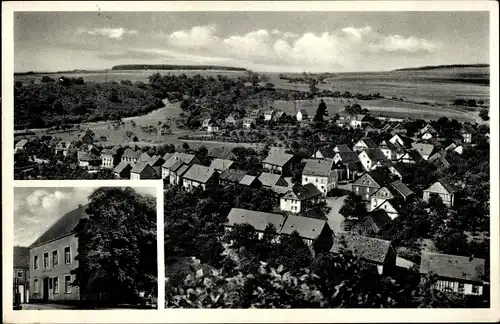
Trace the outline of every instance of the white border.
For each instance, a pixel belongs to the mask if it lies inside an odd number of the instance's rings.
[[[499,139],[498,134],[498,67],[498,3],[494,1],[398,1],[320,1],[302,2],[294,1],[254,2],[248,1],[234,2],[228,1],[148,2],[102,2],[64,2],[12,2],[2,3],[2,72],[3,134],[2,149],[4,162],[2,170],[3,186],[3,247],[7,253],[3,253],[4,264],[8,264],[12,243],[10,236],[12,227],[12,189],[13,168],[11,163],[13,148],[13,100],[12,96],[13,80],[13,11],[194,11],[490,11],[490,80],[491,123],[491,217],[491,302],[492,308],[484,310],[418,309],[404,310],[400,309],[380,310],[365,309],[361,312],[357,309],[311,310],[161,310],[164,304],[164,286],[159,279],[164,277],[163,246],[158,240],[159,284],[159,311],[29,311],[13,312],[11,303],[12,293],[12,276],[10,271],[4,271],[4,321],[15,323],[27,322],[48,323],[88,322],[103,323],[115,322],[128,323],[156,323],[175,322],[179,323],[198,322],[212,323],[221,322],[299,322],[303,323],[340,321],[345,322],[398,322],[457,321],[471,322],[500,320],[499,277],[500,272],[498,251],[499,241],[498,196],[499,189],[498,156]],[[40,186],[48,186],[50,182],[57,186],[75,186],[76,181],[40,181]],[[159,212],[158,233],[158,237],[163,237],[163,211]],[[15,186],[35,186],[31,180],[28,184],[21,182],[15,182]],[[163,205],[163,194],[158,196],[159,206]],[[145,180],[134,182],[134,186],[142,186]],[[92,182],[91,186],[99,185],[97,180]],[[120,180],[119,186],[129,185]],[[89,181],[78,181],[78,186],[82,183]]]

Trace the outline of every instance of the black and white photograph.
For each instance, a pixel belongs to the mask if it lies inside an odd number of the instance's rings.
[[[156,187],[15,187],[14,192],[14,208],[13,307],[17,310],[81,309],[157,309],[157,242]]]
[[[177,322],[255,321],[376,321],[417,318],[452,321],[454,312],[466,315],[461,320],[498,319],[499,289],[498,143],[498,4],[490,1],[207,1],[133,2],[38,5],[37,9],[11,4],[5,39],[12,38],[9,63],[4,60],[3,122],[4,126],[3,177],[13,182],[7,189],[14,189],[11,209],[3,212],[13,216],[13,315],[31,313],[23,310],[92,310],[84,320],[106,321],[94,314],[112,310],[125,321]],[[31,187],[29,183],[75,183],[75,185]]]

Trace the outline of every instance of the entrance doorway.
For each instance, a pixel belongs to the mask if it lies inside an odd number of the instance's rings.
[[[47,277],[43,279],[43,293],[42,300],[44,301],[48,301],[49,293],[49,278]]]

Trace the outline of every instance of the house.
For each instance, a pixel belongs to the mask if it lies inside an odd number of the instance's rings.
[[[93,151],[91,151],[80,157],[79,162],[79,166],[91,170],[98,170],[102,163],[102,158],[98,154]]]
[[[275,114],[274,110],[268,110],[264,112],[264,121],[268,121],[266,122],[272,121],[274,116],[275,116]]]
[[[429,124],[428,124],[423,127],[423,128],[419,130],[419,135],[421,139],[429,139],[437,136],[438,134],[438,132]]]
[[[399,147],[406,148],[406,149],[411,148],[411,146],[412,140],[409,138],[401,134],[394,134],[388,141],[394,145],[398,145]]]
[[[282,111],[276,111],[274,118],[274,120],[278,122],[281,121],[281,120],[285,115],[286,114]]]
[[[377,148],[377,145],[371,138],[365,137],[361,139],[354,145],[352,150],[355,152],[359,153],[361,151],[365,149],[373,149]]]
[[[382,129],[381,128],[377,128],[372,126],[368,124],[364,126],[364,132],[365,136],[367,136],[371,133],[376,133],[380,134],[382,131]]]
[[[306,111],[303,109],[301,109],[297,112],[296,117],[297,121],[304,121],[308,119],[308,115]]]
[[[383,140],[385,141],[382,141],[378,147],[378,148],[384,155],[388,160],[397,160],[398,158],[398,153],[401,154],[405,152],[404,148],[398,144],[394,144],[389,141]]]
[[[405,127],[401,123],[397,123],[397,124],[393,126],[390,130],[390,133],[393,135],[401,134],[403,135],[407,133],[407,131]]]
[[[280,232],[280,236],[287,235],[292,235],[292,233],[296,231],[300,237],[308,247],[312,250],[314,249],[313,244],[316,240],[323,239],[323,241],[328,240],[326,250],[327,251],[331,248],[332,236],[332,231],[326,220],[318,219],[307,217],[292,215],[288,215],[285,220]]]
[[[368,236],[372,236],[380,231],[385,225],[391,221],[391,219],[385,211],[378,209],[371,212],[365,217],[356,222],[350,227],[349,232],[353,234]]]
[[[219,173],[215,170],[198,164],[194,164],[182,175],[183,181],[183,187],[190,191],[197,187],[201,188],[205,190],[212,187],[217,185]]]
[[[446,159],[440,152],[435,152],[428,160],[428,162],[433,164],[437,166],[439,170],[440,169],[446,169],[450,167],[450,164]]]
[[[218,123],[212,122],[208,125],[207,130],[208,133],[213,133],[218,132],[220,128],[219,127]]]
[[[99,153],[98,149],[94,146],[92,145],[82,144],[79,148],[77,152],[77,160],[80,161],[81,157],[85,156],[86,154],[91,152],[96,154]]]
[[[219,180],[219,184],[232,184],[230,183],[237,184],[246,185],[254,188],[258,188],[262,186],[262,185],[257,177],[249,175],[247,175],[247,172],[243,170],[231,169],[227,169],[220,173]]]
[[[132,169],[132,164],[131,166],[130,162],[122,161],[114,168],[113,172],[116,178],[127,179],[131,178],[130,177],[130,172]]]
[[[224,146],[225,147],[216,147],[210,150],[207,155],[212,158],[216,158],[230,160],[234,161],[237,160],[237,156],[232,152],[232,149]]]
[[[165,162],[165,160],[160,156],[154,155],[156,156],[152,156],[149,161],[145,162],[148,164],[154,169],[157,175],[158,176],[162,175],[162,166]]]
[[[319,149],[311,156],[311,158],[318,159],[333,159],[335,155],[337,152],[332,148],[327,146]]]
[[[209,126],[212,120],[211,118],[205,118],[202,122],[202,127],[203,129],[207,129]]]
[[[444,149],[445,154],[446,153],[450,153],[453,152],[461,155],[463,152],[463,146],[459,144],[457,145],[456,143],[452,143]]]
[[[330,253],[339,253],[344,247],[344,243],[346,249],[351,251],[366,264],[372,265],[376,268],[379,275],[391,275],[395,269],[397,254],[393,245],[390,241],[378,239],[366,236],[352,234],[345,232],[333,233],[333,244]]]
[[[407,166],[407,164],[398,162],[400,163],[398,163],[392,164],[389,168],[390,173],[395,176],[402,180],[405,180],[412,175],[412,171]]]
[[[14,149],[14,153],[19,153],[17,152],[25,151],[28,144],[29,143],[28,140],[24,139],[22,139],[16,143]]]
[[[62,141],[58,142],[55,148],[55,154],[61,154],[66,157],[66,156],[74,154],[77,150],[76,148],[71,142],[67,141]]]
[[[371,202],[370,204],[369,211],[377,210],[386,201],[392,202],[397,201],[398,203],[391,205],[400,205],[401,202],[405,202],[414,196],[414,192],[410,189],[400,180],[396,180],[391,182],[380,188],[372,194],[370,198]],[[382,207],[389,215],[393,219],[398,216],[397,210],[395,211]],[[398,206],[392,206],[395,207],[400,207]]]
[[[149,153],[143,152],[139,157],[137,162],[140,163],[147,163],[151,158],[152,157],[148,154]]]
[[[333,168],[333,160],[307,160],[307,161],[302,172],[302,185],[304,186],[309,183],[313,183],[322,193],[325,197],[332,190],[337,187],[338,180],[338,176],[337,172]]]
[[[94,136],[88,133],[87,133],[79,140],[81,140],[83,144],[91,145],[93,144],[95,140],[94,141]]]
[[[420,136],[420,138],[423,140],[429,140],[435,137],[436,135],[435,133],[430,131],[427,131],[423,133]]]
[[[234,162],[233,161],[224,159],[216,158],[211,163],[209,167],[219,172],[220,173],[228,169],[232,166]]]
[[[263,168],[268,170],[272,173],[277,173],[281,174],[285,176],[290,174],[291,172],[294,155],[285,153],[282,151],[270,151],[268,155],[262,162]]]
[[[352,183],[352,191],[357,195],[361,196],[363,200],[370,200],[370,196],[386,184],[390,182],[390,178],[389,175],[383,173],[375,170],[375,171],[364,172],[362,176],[357,179]]]
[[[451,292],[463,295],[483,295],[483,290],[485,283],[484,279],[486,266],[484,259],[428,252],[422,253],[420,265],[420,274],[425,275],[433,274],[437,275],[437,281],[432,288],[445,292]]]
[[[156,172],[153,168],[152,166],[145,162],[137,162],[130,171],[130,180],[152,179],[157,179],[158,177],[157,173]]]
[[[436,194],[440,196],[444,204],[450,207],[454,205],[455,201],[455,197],[459,190],[458,188],[453,185],[446,179],[440,179],[434,183],[428,188],[423,191],[423,199],[426,203],[429,201],[431,194]]]
[[[240,123],[240,119],[238,118],[236,114],[233,113],[229,115],[225,120],[226,125],[230,125],[234,127],[238,127]]]
[[[253,110],[252,110],[250,114],[250,118],[255,120],[258,119],[262,116],[262,112],[261,109],[255,109]]]
[[[141,151],[135,151],[134,149],[128,148],[127,148],[122,155],[121,160],[123,162],[128,162],[132,164],[133,164],[137,163],[142,153]]]
[[[340,173],[346,177],[342,176],[342,179],[352,180],[355,176],[363,167],[361,164],[357,153],[353,152],[349,149],[349,152],[337,152],[334,157],[333,160],[336,167],[341,167],[346,170],[344,174],[344,172]]]
[[[75,281],[75,275],[70,272],[78,267],[78,262],[75,258],[78,250],[78,240],[75,234],[75,229],[80,220],[87,217],[86,210],[87,206],[80,206],[78,208],[64,215],[39,237],[35,241],[29,248],[30,267],[29,272],[30,276],[29,283],[29,287],[30,301],[41,301],[45,302],[60,301],[73,301],[80,300],[80,294],[79,287],[71,284]]]
[[[424,160],[427,161],[435,150],[435,149],[434,145],[430,144],[420,143],[412,143],[411,145],[414,150],[417,151]]]
[[[19,299],[20,303],[27,303],[29,300],[29,276],[30,254],[29,247],[14,246],[13,261],[14,292],[19,294]]]
[[[281,176],[277,174],[275,174],[263,172],[258,178],[264,188],[265,187],[270,188],[274,186],[278,186],[287,188],[289,185],[287,181]]]
[[[171,184],[180,184],[180,179],[181,173],[186,171],[189,166],[196,163],[200,163],[197,157],[193,154],[189,154],[185,153],[176,152],[168,158],[162,166],[162,179],[169,179]],[[183,166],[188,166],[184,168]]]
[[[365,149],[361,151],[358,155],[359,160],[366,171],[374,170],[379,167],[390,166],[390,162],[383,153],[380,149],[376,148],[377,149]]]
[[[335,146],[333,150],[337,153],[342,152],[353,152],[349,146],[345,144],[340,144],[336,146]]]
[[[468,124],[464,124],[464,126],[460,129],[459,133],[462,137],[464,143],[472,143],[473,135],[475,134],[475,130],[469,125]]]
[[[259,239],[262,239],[264,232],[270,223],[275,229],[277,234],[280,233],[286,219],[286,216],[279,214],[269,213],[237,208],[232,208],[227,217],[227,222],[225,226],[226,231],[230,231],[235,225],[239,225],[248,224],[252,226],[258,234]]]
[[[246,129],[251,129],[255,127],[256,123],[256,119],[250,118],[244,118],[243,121],[243,128]]]
[[[352,128],[361,128],[366,125],[368,124],[368,120],[369,118],[367,115],[363,114],[359,114],[352,117],[351,116],[350,123],[349,123]]]
[[[104,149],[101,151],[102,165],[103,168],[114,168],[120,161],[119,157],[118,156],[118,147],[114,147],[110,149]]]
[[[316,204],[320,201],[322,197],[322,193],[318,190],[314,184],[309,183],[303,186],[299,184],[294,185],[292,189],[288,190],[284,196],[280,198],[280,210],[295,213],[299,213],[307,208]]]
[[[404,153],[400,155],[398,153],[398,157],[396,161],[396,163],[409,164],[413,164],[418,163],[424,160],[421,154],[415,150],[409,150],[404,152]]]

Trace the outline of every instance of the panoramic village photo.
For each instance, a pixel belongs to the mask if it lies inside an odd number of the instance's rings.
[[[157,245],[156,188],[144,187],[15,187],[14,192],[14,233],[13,306],[15,310],[78,309],[157,309]]]
[[[98,12],[16,12],[14,16],[14,180],[155,179],[163,184],[165,280],[165,308],[490,308],[490,70],[489,11],[405,12]],[[83,218],[56,223],[58,232],[15,232],[25,236],[16,249],[17,264],[28,273],[17,280],[17,305],[30,308],[32,301],[51,303],[61,299],[76,299],[97,304],[107,301],[154,305],[156,273],[153,214],[125,205],[108,205],[123,195],[134,197],[134,203],[149,205],[130,190],[98,189],[80,208],[76,203],[50,216]],[[107,236],[117,232],[119,248],[126,250],[132,243],[117,224],[128,217],[126,233],[146,235],[134,241],[133,250],[109,256]],[[134,262],[133,272],[121,278],[109,264]],[[78,255],[78,264],[64,264],[64,272],[51,273],[53,262],[65,263],[67,245],[71,261]],[[112,206],[124,211],[118,219],[110,215]],[[145,227],[133,217],[140,217],[152,232],[143,233]],[[63,243],[53,242],[60,235],[64,234]],[[97,245],[102,253],[89,252]],[[106,210],[103,220],[97,210]]]

